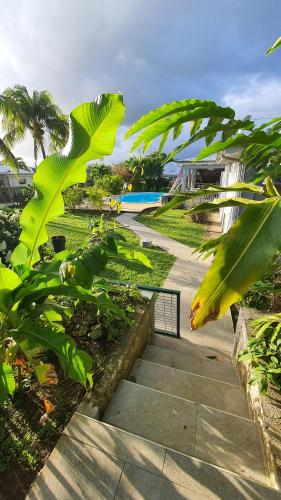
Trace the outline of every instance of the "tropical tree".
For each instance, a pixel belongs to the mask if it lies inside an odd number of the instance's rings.
[[[67,118],[62,112],[60,108],[56,105],[52,96],[47,90],[39,91],[34,91],[30,94],[25,86],[16,85],[12,88],[7,88],[3,93],[1,97],[2,104],[0,109],[2,116],[2,124],[3,128],[6,133],[6,141],[8,145],[12,145],[16,142],[23,140],[28,130],[31,134],[33,138],[34,161],[37,166],[38,150],[40,150],[44,159],[46,158],[46,136],[48,136],[51,149],[56,150],[64,146],[67,138],[68,130],[68,122]]]
[[[160,151],[156,151],[148,155],[139,157],[135,156],[130,157],[124,164],[132,173],[132,176],[130,181],[134,190],[146,190],[150,191],[162,189],[167,186],[167,182],[163,175],[164,165],[166,158],[166,154]]]
[[[90,185],[94,185],[96,181],[106,175],[108,175],[107,176],[111,174],[111,166],[102,162],[98,162],[93,164],[88,167],[88,182]]]
[[[216,253],[214,259],[193,301],[191,313],[191,325],[194,330],[211,320],[219,319],[233,303],[238,302],[252,284],[263,276],[280,254],[281,248],[281,197],[272,179],[281,174],[281,115],[257,127],[253,121],[247,117],[241,120],[235,118],[235,111],[228,107],[222,107],[210,100],[186,99],[161,106],[140,118],[127,132],[126,137],[139,133],[132,147],[132,151],[142,145],[145,152],[155,138],[161,138],[160,150],[171,133],[175,139],[187,131],[183,128],[184,123],[190,122],[190,131],[188,137],[170,153],[166,160],[170,160],[182,150],[200,139],[204,139],[206,144],[194,161],[199,160],[232,147],[241,147],[241,160],[248,168],[254,165],[258,172],[252,182],[238,183],[226,187],[210,186],[206,189],[191,193],[183,193],[173,198],[172,202],[156,211],[156,217],[189,199],[221,192],[244,192],[259,195],[257,200],[238,197],[219,198],[211,202],[205,202],[190,210],[190,213],[197,213],[215,208],[236,206],[245,208],[228,233],[204,245],[203,251]],[[270,53],[281,45],[280,38],[267,53]],[[265,179],[265,186],[258,186],[256,182]]]

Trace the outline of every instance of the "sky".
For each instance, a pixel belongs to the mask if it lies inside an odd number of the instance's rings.
[[[17,84],[25,85],[30,91],[48,89],[66,114],[80,102],[92,100],[101,92],[121,92],[124,96],[126,111],[125,120],[119,130],[115,150],[107,162],[118,162],[128,158],[130,151],[130,141],[124,141],[123,136],[128,127],[143,114],[164,103],[186,98],[210,98],[221,104],[232,106],[240,117],[250,114],[258,120],[281,114],[281,51],[277,51],[269,57],[265,57],[265,51],[281,34],[281,0],[50,0],[46,2],[35,0],[0,0],[1,19],[0,38],[0,93],[7,87]],[[24,158],[28,164],[33,164],[32,141],[28,136],[24,141],[16,146],[16,154]],[[200,146],[196,145],[180,154],[180,158],[188,158],[197,154]],[[166,152],[172,150],[172,142],[167,141]]]

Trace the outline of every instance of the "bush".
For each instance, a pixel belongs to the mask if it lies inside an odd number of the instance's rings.
[[[17,209],[2,209],[0,212],[0,258],[2,262],[7,265],[9,264],[11,254],[14,249],[18,243],[18,239],[21,232],[19,221],[21,211]]]
[[[123,178],[118,175],[105,175],[105,176],[99,179],[95,182],[95,188],[101,189],[107,193],[110,194],[118,194],[121,192],[124,182]]]
[[[33,198],[35,191],[35,189],[33,185],[28,185],[22,188],[14,194],[13,199],[14,203],[15,203],[21,208],[22,208]]]
[[[104,189],[94,186],[87,189],[87,193],[88,197],[94,208],[96,208],[99,210],[103,209],[102,208],[102,204],[103,198],[105,198],[108,194]]]
[[[133,173],[128,166],[124,163],[119,163],[121,164],[117,164],[113,165],[112,169],[112,173],[113,175],[117,175],[122,178],[124,182],[128,183],[131,181],[133,174]]]
[[[63,195],[64,201],[66,206],[71,209],[74,210],[77,205],[80,205],[85,197],[85,191],[83,188],[77,187],[71,187],[64,191]]]
[[[103,163],[96,163],[92,165],[91,165],[88,170],[88,184],[90,185],[94,185],[98,179],[99,179],[105,176],[111,175],[111,166]]]

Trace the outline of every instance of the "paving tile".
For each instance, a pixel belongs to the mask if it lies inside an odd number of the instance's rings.
[[[238,415],[249,418],[246,396],[243,388],[238,386],[233,385],[181,371],[174,368],[163,366],[140,359],[135,362],[132,370],[131,375],[135,377],[137,384],[152,388],[179,397]]]
[[[185,488],[193,490],[202,495],[213,500],[221,499],[250,500],[263,500],[261,499],[274,500],[281,500],[281,492],[272,489],[255,482],[247,480],[218,468],[195,459],[171,452],[167,451],[163,472],[164,477],[177,483]]]
[[[248,478],[256,480],[266,484],[266,477],[259,433],[257,425],[255,422],[205,407],[199,406],[198,411],[195,457],[219,466]]]
[[[68,437],[63,435],[58,442],[56,447],[50,456],[27,497],[27,500],[73,500],[81,499],[86,500],[113,499],[124,466],[124,462],[101,451],[91,446],[88,446]]]
[[[161,347],[175,351],[181,353],[186,353],[210,361],[214,361],[232,366],[231,361],[231,356],[228,352],[224,352],[217,349],[213,349],[211,348],[198,345],[184,338],[176,339],[168,337],[164,335],[154,334],[152,337],[151,344],[156,346]]]
[[[115,498],[117,500],[167,500],[178,500],[182,499],[203,500],[203,496],[164,479],[154,475],[139,468],[128,464],[126,464],[120,480]]]
[[[232,366],[228,366],[211,360],[205,360],[186,353],[181,353],[155,346],[148,345],[145,350],[142,356],[142,359],[162,365],[176,368],[188,372],[193,373],[224,382],[240,385],[237,371]]]
[[[119,430],[106,425],[105,423],[93,420],[86,417],[75,414],[71,419],[64,432],[65,434],[78,440],[88,445],[94,446],[101,450],[156,474],[162,474],[165,454],[165,449]]]
[[[185,400],[173,397],[138,385],[127,381],[122,381],[119,385],[110,404],[105,413],[103,420],[108,423],[121,429],[123,429],[162,445],[190,454],[194,454],[194,449],[196,425],[197,405]]]

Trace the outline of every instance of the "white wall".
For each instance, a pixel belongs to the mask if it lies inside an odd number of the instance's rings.
[[[220,184],[223,186],[227,186],[237,182],[243,181],[245,169],[238,161],[232,161],[230,160],[225,162],[225,169],[221,175],[221,180]],[[238,216],[239,214],[239,207],[227,207],[220,209],[221,222],[222,228],[223,233],[226,233],[230,228]],[[235,197],[241,197],[241,192],[225,192],[220,194],[220,198]]]

